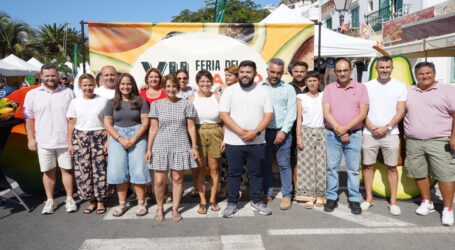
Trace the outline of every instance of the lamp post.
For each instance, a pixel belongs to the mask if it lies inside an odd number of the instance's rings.
[[[339,17],[340,25],[341,27],[344,23],[344,17],[345,13],[349,10],[352,2],[352,0],[333,0],[335,6],[335,10],[339,13]]]

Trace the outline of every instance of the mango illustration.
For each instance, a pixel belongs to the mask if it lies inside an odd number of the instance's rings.
[[[93,50],[101,52],[111,52],[111,53],[127,51],[138,47],[148,42],[152,33],[152,24],[140,24],[136,23],[132,24],[120,24],[116,23],[108,26],[106,23],[101,24],[93,23],[89,23],[89,44],[91,52]]]
[[[118,59],[114,58],[98,53],[91,51],[90,52],[90,64],[95,66],[91,68],[93,71],[98,72],[101,70],[102,65],[110,65],[114,67],[115,67],[118,72],[129,72],[131,67],[131,65]],[[100,67],[98,68],[94,67],[96,66]]]

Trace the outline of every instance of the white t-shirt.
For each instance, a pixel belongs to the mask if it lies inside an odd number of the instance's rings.
[[[94,90],[94,93],[102,97],[107,100],[112,99],[114,98],[115,90],[116,89],[109,89],[104,86],[100,86]]]
[[[104,113],[104,109],[108,100],[97,95],[95,97],[91,99],[86,99],[82,97],[77,98],[72,100],[69,106],[68,111],[66,116],[69,118],[76,118],[75,129],[82,131],[91,131],[100,130],[104,129],[103,121]]]
[[[319,128],[324,127],[324,122],[322,104],[322,100],[323,94],[321,91],[317,97],[313,98],[306,94],[298,94],[297,97],[301,102],[302,118],[302,125],[307,127],[314,128]]]
[[[396,114],[397,103],[401,101],[406,101],[407,93],[407,88],[405,84],[397,80],[392,79],[384,85],[375,79],[364,83],[367,88],[369,99],[369,109],[367,117],[372,124],[379,126],[384,126],[388,124]],[[397,126],[394,126],[392,130],[387,135],[392,135],[399,134],[399,130]],[[364,133],[371,135],[371,133],[365,126]]]
[[[228,86],[223,92],[220,102],[220,112],[225,112],[229,113],[232,119],[242,128],[256,130],[265,113],[273,113],[273,109],[271,95],[268,89],[259,85],[254,85],[244,90],[239,84]],[[261,135],[256,137],[254,141],[250,142],[247,142],[243,140],[235,133],[225,126],[224,143],[231,145],[244,145],[265,144],[265,132],[261,133]]]

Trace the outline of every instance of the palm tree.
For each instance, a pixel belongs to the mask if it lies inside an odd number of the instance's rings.
[[[29,43],[33,36],[33,32],[29,25],[23,22],[11,21],[8,15],[0,12],[0,53],[2,57],[4,57],[10,54],[15,54],[20,56],[22,52],[26,49],[27,44]]]
[[[66,24],[57,25],[56,23],[51,24],[47,24],[38,27],[40,28],[37,31],[37,38],[40,43],[45,49],[47,54],[51,55],[55,55],[61,53],[65,53],[68,49],[69,45],[79,42],[80,37],[78,31],[73,28],[67,28]]]

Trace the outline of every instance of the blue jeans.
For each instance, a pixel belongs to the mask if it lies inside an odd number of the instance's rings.
[[[276,145],[273,143],[279,130],[271,129],[266,129],[265,135],[266,143],[266,151],[263,170],[263,191],[264,195],[268,196],[272,196],[273,192],[273,155],[277,156],[276,157],[280,172],[281,186],[281,190],[283,197],[292,198],[292,170],[290,157],[291,155],[291,149],[293,137],[291,131],[287,134],[285,138],[280,144]]]
[[[138,140],[134,146],[126,150],[123,147],[118,141],[109,136],[108,153],[107,180],[109,184],[119,184],[129,182],[136,184],[142,184],[149,183],[151,179],[149,170],[144,157],[146,153],[147,142],[144,136]],[[141,125],[137,125],[130,127],[123,127],[113,126],[122,138],[132,138]]]
[[[327,183],[326,198],[329,200],[337,200],[338,196],[339,182],[339,178],[338,173],[343,154],[344,154],[348,177],[348,182],[349,202],[362,202],[362,197],[359,191],[360,181],[360,177],[359,172],[361,156],[362,135],[362,131],[360,130],[350,135],[350,143],[342,143],[340,137],[330,130],[326,130],[326,139],[327,161]]]
[[[239,199],[239,194],[241,179],[243,172],[245,161],[246,160],[247,169],[250,187],[250,197],[253,203],[261,202],[262,176],[262,162],[264,161],[265,153],[265,144],[247,145],[232,145],[226,144],[226,154],[228,162],[229,175],[227,180],[228,190],[228,203],[237,203]]]

